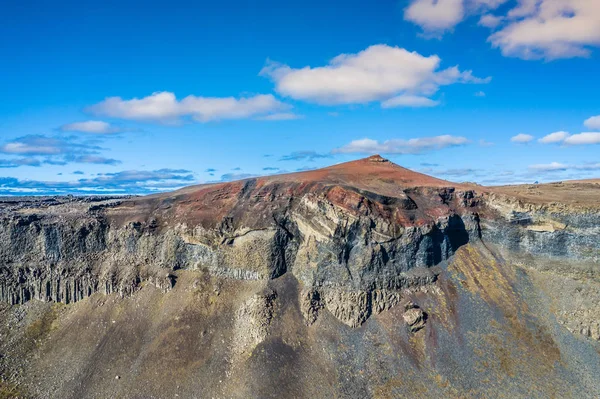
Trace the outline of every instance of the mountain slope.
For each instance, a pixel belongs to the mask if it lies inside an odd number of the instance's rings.
[[[5,390],[16,390],[33,397],[409,397],[600,397],[597,375],[600,370],[598,279],[600,214],[592,201],[576,204],[530,200],[528,188],[492,188],[447,182],[408,170],[376,156],[315,171],[190,187],[175,192],[130,199],[58,199],[53,202],[4,203],[0,210],[0,297],[4,301],[0,331],[0,368]],[[553,186],[536,186],[542,193],[553,192]],[[585,185],[586,193],[598,187]]]

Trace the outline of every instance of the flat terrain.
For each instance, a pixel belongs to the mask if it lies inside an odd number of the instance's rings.
[[[566,205],[581,207],[587,207],[595,209],[600,208],[600,179],[592,179],[588,180],[579,180],[558,182],[542,184],[524,185],[513,185],[489,187],[485,188],[492,192],[499,193],[514,197],[523,201],[535,204],[560,203]]]

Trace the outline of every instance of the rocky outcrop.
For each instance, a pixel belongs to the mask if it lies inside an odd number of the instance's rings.
[[[408,326],[411,332],[416,332],[423,328],[425,325],[427,317],[426,313],[421,310],[417,305],[409,301],[405,306],[405,311],[403,315],[404,320]]]
[[[130,223],[117,230],[113,229],[102,214],[91,213],[86,207],[82,209],[69,204],[62,209],[52,209],[58,213],[22,214],[17,211],[0,220],[0,298],[11,304],[21,304],[32,299],[69,303],[78,301],[96,292],[108,294],[115,292],[123,296],[132,294],[139,286],[142,281],[148,281],[167,291],[175,283],[169,272],[177,267],[179,260],[180,238],[170,234],[161,235],[145,234],[145,227],[136,223]]]
[[[267,289],[263,292],[255,294],[240,307],[237,312],[234,325],[235,335],[233,350],[236,356],[250,353],[260,343],[267,337],[273,316],[275,301],[278,295],[275,291]]]
[[[507,253],[522,254],[530,254],[533,261],[535,258],[544,259],[538,266],[543,267],[542,263],[547,259],[559,262],[576,262],[598,265],[600,260],[600,211],[592,210],[583,211],[566,207],[553,207],[524,203],[520,200],[502,195],[487,195],[485,201],[487,211],[482,226],[482,236],[485,241],[496,244]]]

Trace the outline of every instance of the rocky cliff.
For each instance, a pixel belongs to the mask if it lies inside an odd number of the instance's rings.
[[[136,198],[99,198],[25,199],[0,204],[0,300],[5,301],[0,363],[5,389],[19,389],[33,397],[171,397],[175,395],[205,397],[267,397],[281,395],[296,397],[367,397],[430,396],[483,397],[499,391],[509,397],[573,396],[600,393],[599,383],[591,376],[600,369],[599,346],[598,267],[600,263],[600,213],[593,202],[584,206],[539,203],[502,189],[452,183],[416,173],[377,156],[310,172],[186,188],[172,193]],[[311,378],[323,384],[322,390],[308,382]],[[574,368],[583,361],[587,370]],[[600,193],[600,185],[587,187]]]

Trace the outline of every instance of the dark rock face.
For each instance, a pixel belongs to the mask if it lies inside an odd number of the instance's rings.
[[[510,252],[523,253],[565,261],[583,261],[600,262],[600,212],[589,212],[581,213],[565,211],[552,212],[542,209],[531,209],[527,211],[506,213],[498,205],[498,200],[494,200],[490,211],[491,217],[487,217],[482,227],[483,240],[498,244]]]
[[[152,258],[158,263],[166,263],[170,251],[176,253],[177,240],[171,240],[167,237],[157,237],[149,242],[142,241],[140,226],[133,224],[126,226],[115,236],[104,216],[69,206],[66,215],[59,214],[25,215],[13,214],[0,220],[0,298],[11,304],[21,304],[31,299],[69,303],[78,301],[98,291],[108,294],[114,292],[129,296],[136,288],[142,277],[155,279],[158,284],[168,285],[164,278],[168,272],[144,274],[140,266],[144,258]]]

